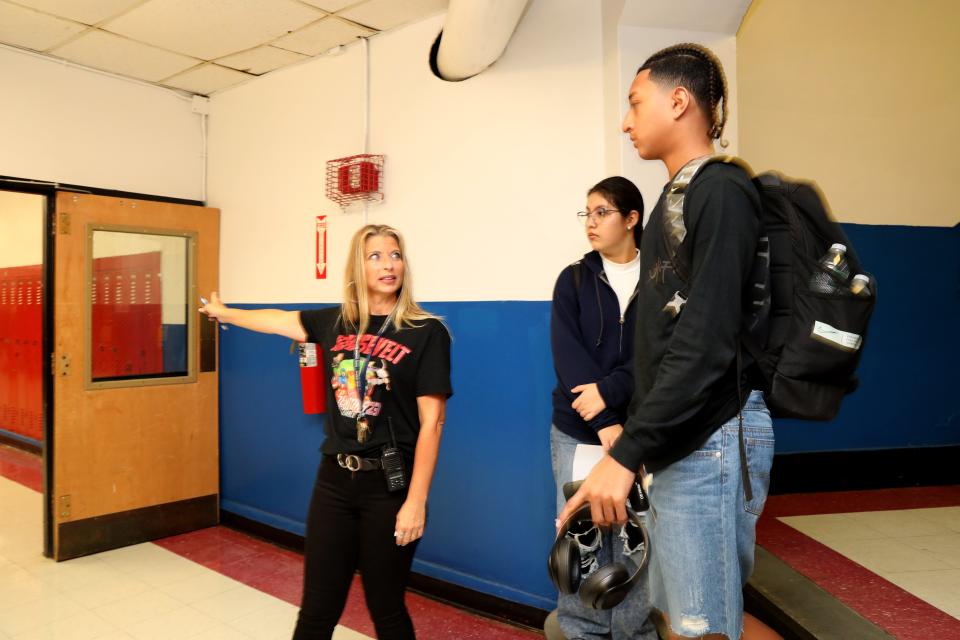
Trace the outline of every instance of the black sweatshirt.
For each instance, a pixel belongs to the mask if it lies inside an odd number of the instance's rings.
[[[740,331],[745,287],[754,261],[759,233],[759,195],[745,172],[737,166],[715,163],[706,166],[686,190],[684,218],[688,235],[680,249],[689,257],[691,278],[687,302],[676,317],[663,308],[685,285],[673,270],[661,230],[663,222],[664,193],[658,201],[642,237],[640,294],[638,299],[635,347],[635,390],[623,432],[609,454],[627,469],[638,469],[641,463],[652,473],[694,452],[724,423],[737,414],[736,352]]]

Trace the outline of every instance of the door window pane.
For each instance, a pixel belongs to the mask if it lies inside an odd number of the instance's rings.
[[[90,271],[91,319],[91,369],[93,382],[186,376],[189,372],[188,348],[190,272],[189,265],[191,237],[101,230],[94,230],[92,237],[92,267]]]

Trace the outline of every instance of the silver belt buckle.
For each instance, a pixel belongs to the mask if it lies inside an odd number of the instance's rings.
[[[337,461],[340,466],[353,472],[359,471],[361,467],[360,457],[352,454],[337,454]]]

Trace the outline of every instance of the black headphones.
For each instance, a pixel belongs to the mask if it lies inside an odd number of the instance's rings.
[[[623,526],[631,548],[636,550],[628,556],[635,568],[631,571],[624,562],[614,562],[602,566],[586,578],[582,579],[580,544],[571,534],[585,535],[592,530],[600,534],[593,524],[589,503],[582,506],[561,524],[555,541],[548,557],[548,573],[553,583],[562,594],[578,593],[585,606],[595,609],[610,609],[621,603],[638,580],[649,558],[649,537],[642,519],[629,503],[626,505],[628,520]],[[564,493],[569,498],[579,487],[580,482],[564,485]],[[631,501],[639,506],[645,504],[645,496],[637,492],[632,494]]]

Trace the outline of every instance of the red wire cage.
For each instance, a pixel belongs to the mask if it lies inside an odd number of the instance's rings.
[[[360,201],[379,202],[383,201],[383,177],[384,155],[360,154],[327,161],[326,174],[326,197],[345,208],[351,203]]]

